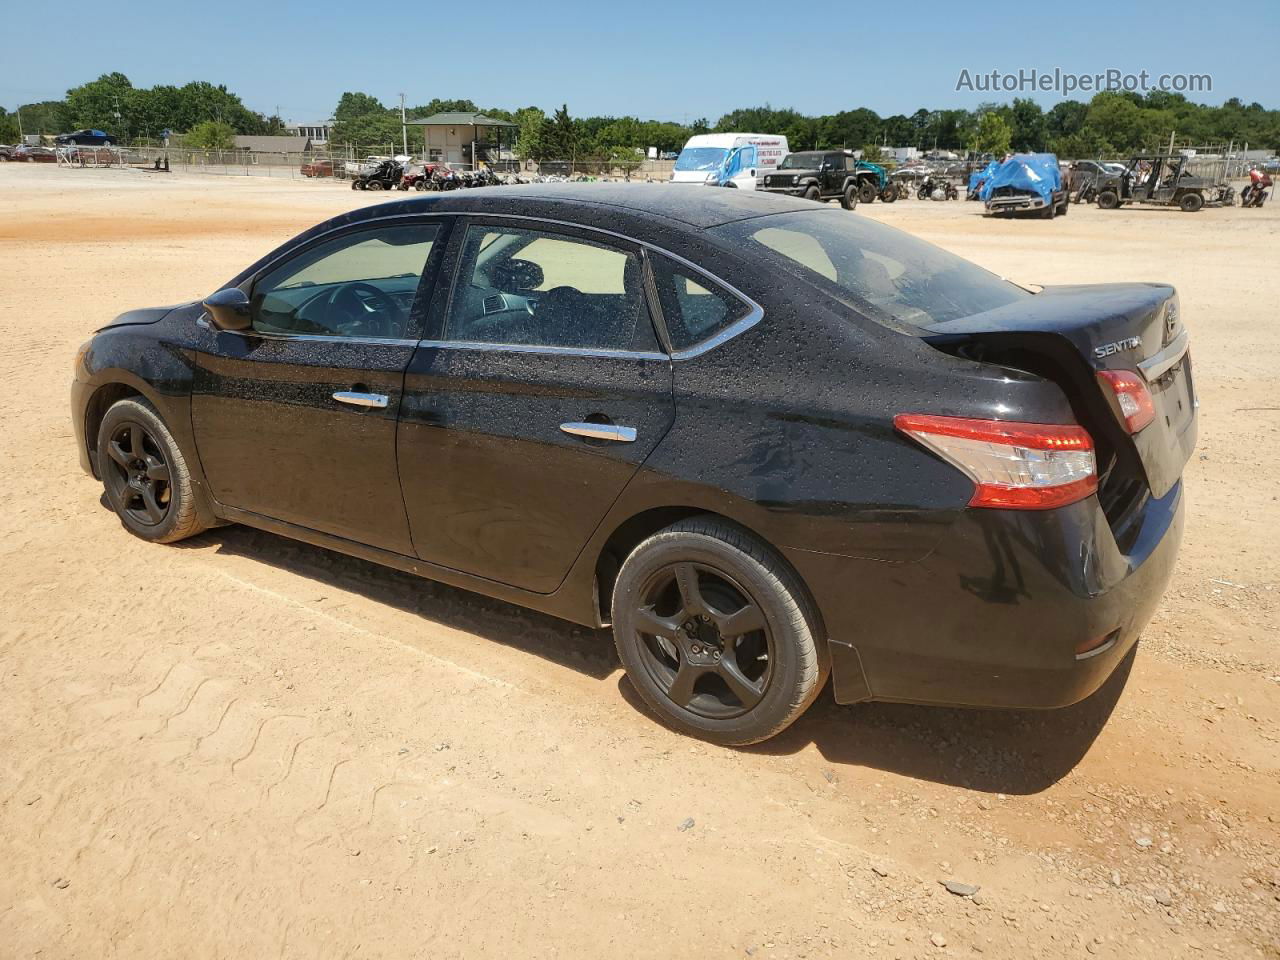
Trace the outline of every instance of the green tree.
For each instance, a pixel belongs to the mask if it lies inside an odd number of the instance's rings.
[[[1049,138],[1071,137],[1079,133],[1085,125],[1089,106],[1076,100],[1065,100],[1054,105],[1046,115],[1046,133]]]
[[[402,126],[398,112],[383,111],[336,122],[331,129],[330,140],[335,143],[361,147],[383,147],[394,145],[398,151],[402,141]]]
[[[884,160],[884,155],[880,145],[873,143],[868,143],[862,147],[862,160],[869,163],[880,163]]]
[[[226,150],[234,147],[236,131],[230,124],[217,121],[204,121],[195,125],[185,135],[183,139],[184,145],[195,149],[216,150]]]
[[[522,159],[536,161],[546,158],[547,145],[542,138],[542,133],[547,120],[545,113],[539,107],[529,106],[516,111],[513,120],[518,126],[515,149],[516,155]]]
[[[1046,139],[1046,123],[1044,114],[1039,104],[1028,98],[1015,98],[1012,103],[1010,112],[1011,140],[1012,146],[1018,150],[1026,152],[1039,151],[1044,148]]]
[[[872,109],[859,108],[822,118],[821,125],[821,146],[825,148],[853,147],[858,144],[870,143],[880,135],[881,119]]]
[[[972,139],[972,149],[980,153],[989,153],[999,156],[1009,152],[1012,134],[1011,126],[998,112],[990,111],[981,115]]]
[[[565,104],[554,113],[553,117],[543,123],[541,135],[545,143],[548,159],[568,160],[572,166],[576,161],[580,144],[577,123],[570,115]]]
[[[360,92],[344,92],[341,97],[334,112],[334,120],[339,123],[370,115],[386,113],[387,109],[379,100],[371,95]]]

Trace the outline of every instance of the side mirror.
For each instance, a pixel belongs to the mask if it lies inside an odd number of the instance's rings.
[[[243,331],[250,328],[252,322],[249,297],[239,288],[229,288],[218,291],[204,300],[203,306],[208,310],[214,325],[218,330],[235,331]]]

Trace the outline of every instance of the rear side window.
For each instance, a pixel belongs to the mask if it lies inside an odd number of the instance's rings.
[[[456,341],[560,348],[646,351],[655,349],[656,343],[644,298],[641,262],[635,253],[577,237],[534,229],[471,225],[467,230],[458,276],[451,299],[446,326],[447,338]]]
[[[1033,294],[963,259],[909,234],[862,217],[821,210],[779,214],[728,223],[708,231],[738,247],[747,257],[758,256],[810,282],[871,317],[908,330],[992,310],[1028,297]]]
[[[673,352],[688,349],[714,336],[748,314],[751,306],[697,272],[684,268],[665,257],[655,255],[653,262],[663,316],[665,320]]]

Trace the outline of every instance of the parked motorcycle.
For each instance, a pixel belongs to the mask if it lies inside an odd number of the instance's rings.
[[[948,179],[926,176],[917,191],[917,199],[948,200],[959,199],[959,191],[955,184]]]
[[[1242,207],[1262,207],[1268,195],[1267,190],[1274,184],[1269,174],[1256,168],[1250,171],[1250,182],[1241,192]]]

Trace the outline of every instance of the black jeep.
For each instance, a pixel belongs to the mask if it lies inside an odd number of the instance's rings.
[[[794,196],[817,201],[839,200],[845,209],[853,210],[858,203],[860,187],[859,165],[851,150],[829,150],[825,151],[806,151],[789,153],[779,164],[775,172],[766,175],[760,188],[764,191]]]

